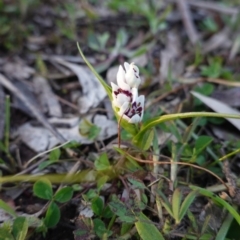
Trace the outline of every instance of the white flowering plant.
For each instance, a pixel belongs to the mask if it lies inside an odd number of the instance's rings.
[[[109,86],[96,71],[93,67],[88,61],[85,57],[80,48],[78,44],[77,44],[80,54],[90,69],[100,82],[105,89],[112,104],[113,109],[120,125],[132,136],[132,143],[137,146],[143,150],[147,150],[151,145],[154,137],[153,128],[162,122],[184,118],[205,117],[231,118],[236,119],[240,119],[240,116],[236,114],[225,114],[210,112],[194,112],[184,113],[168,114],[151,118],[143,123],[142,122],[144,111],[144,106],[145,96],[142,95],[138,96],[138,88],[141,82],[141,79],[139,75],[139,70],[137,66],[133,63],[129,63],[125,62],[124,66],[119,66],[118,72],[116,77],[117,81],[117,84],[113,83]]]

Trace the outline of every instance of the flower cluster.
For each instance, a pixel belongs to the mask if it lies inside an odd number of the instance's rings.
[[[112,88],[113,106],[116,109],[119,116],[124,118],[130,123],[137,123],[141,121],[143,116],[144,108],[144,99],[145,101],[144,95],[138,96],[138,87],[140,84],[141,80],[139,76],[139,71],[138,67],[134,65],[134,63],[130,64],[126,62],[124,64],[125,69],[120,65],[117,75],[117,84],[111,83]]]

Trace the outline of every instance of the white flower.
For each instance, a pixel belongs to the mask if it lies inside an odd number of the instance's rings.
[[[144,103],[145,97],[142,95],[138,97],[138,87],[141,81],[139,74],[139,70],[133,63],[129,64],[126,61],[124,64],[126,72],[124,70],[122,66],[120,65],[117,75],[117,86],[115,83],[111,83],[112,89],[112,95],[113,99],[112,103],[119,116],[124,118],[130,123],[137,123],[141,121],[143,116],[144,108]]]
[[[112,102],[113,106],[118,109],[116,109],[119,116],[124,118],[125,119],[130,123],[137,123],[141,121],[143,116],[144,108],[144,99],[145,99],[143,95],[139,96],[138,97],[138,92],[137,88],[133,88],[130,90],[124,90],[119,87],[115,84],[111,82],[112,88],[112,92],[113,100]]]
[[[120,64],[119,69],[117,75],[117,82],[119,87],[125,90],[129,90],[131,88],[138,88],[139,84],[140,86],[141,80],[139,74],[139,70],[137,66],[134,65],[134,63],[128,64],[130,63],[124,62],[125,72],[122,66]]]
[[[144,103],[145,97],[142,95],[138,97],[137,97],[135,102],[134,100],[131,104],[130,103],[126,109],[126,105],[125,105],[120,108],[119,115],[122,116],[123,114],[123,118],[127,120],[130,123],[137,123],[142,121],[144,110]]]
[[[128,64],[130,63],[125,62],[124,65],[126,72],[125,77],[127,84],[131,87],[139,88],[137,87],[140,85],[141,81],[139,74],[139,70],[137,66],[134,65],[134,63]]]

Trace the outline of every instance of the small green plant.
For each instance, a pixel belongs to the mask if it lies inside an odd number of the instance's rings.
[[[209,58],[208,63],[209,61],[209,65],[207,66],[201,66],[201,74],[204,76],[212,78],[218,78],[223,77],[227,79],[232,79],[232,73],[221,65],[223,65],[223,59],[218,57],[214,58]]]
[[[101,130],[101,128],[100,128],[86,119],[83,119],[79,125],[79,133],[83,136],[87,137],[89,139],[95,140],[98,136]]]
[[[27,237],[28,232],[28,228],[33,227],[43,228],[43,221],[33,216],[18,216],[16,212],[6,203],[4,201],[0,200],[0,208],[2,209],[12,217],[13,218],[8,220],[4,222],[0,228],[0,240],[25,240]]]
[[[63,203],[67,202],[71,199],[73,195],[73,191],[72,187],[64,187],[59,190],[54,194],[53,193],[52,185],[50,181],[46,179],[40,179],[35,183],[33,187],[33,191],[34,195],[42,199],[50,201],[47,208],[46,214],[43,220],[44,224],[46,228],[50,228],[56,226],[60,219],[60,210],[57,204],[58,203]]]
[[[166,210],[169,214],[175,221],[176,224],[179,224],[182,220],[185,215],[186,215],[187,211],[192,203],[194,201],[197,194],[197,192],[195,191],[190,192],[182,202],[183,198],[182,193],[178,187],[174,192],[173,194],[171,203],[170,203],[165,195],[160,191],[158,191],[161,201],[161,203]]]

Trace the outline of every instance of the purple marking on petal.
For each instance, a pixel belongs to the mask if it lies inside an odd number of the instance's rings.
[[[137,105],[135,101],[133,104],[132,102],[132,107],[135,108],[137,107]]]

